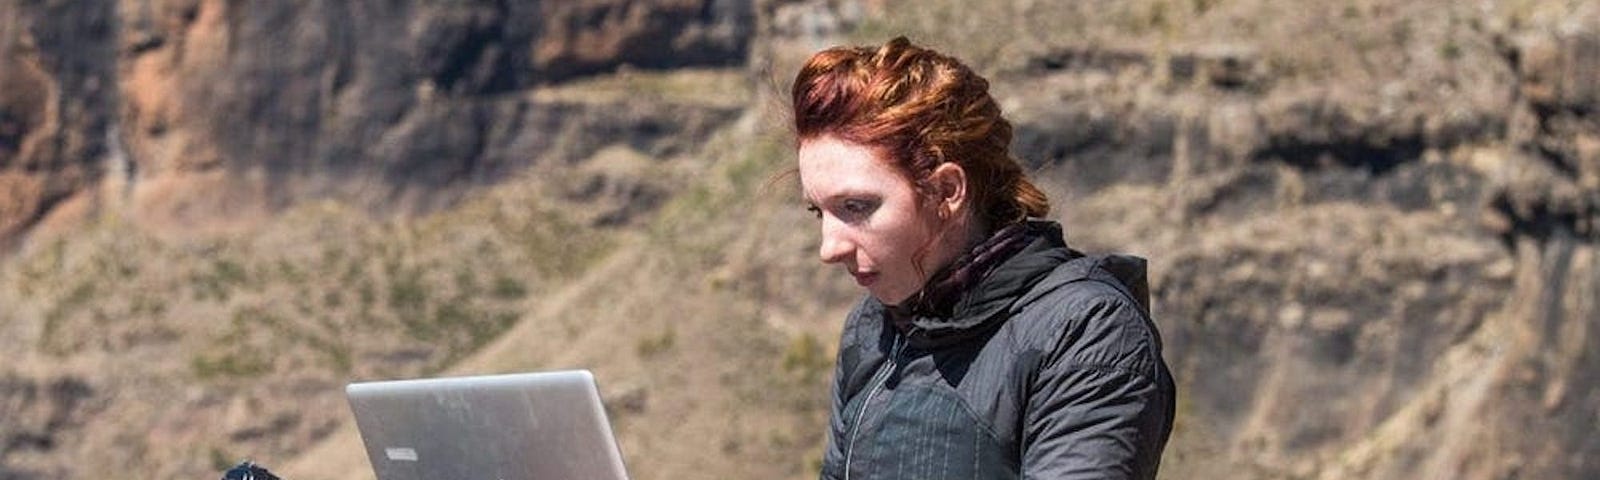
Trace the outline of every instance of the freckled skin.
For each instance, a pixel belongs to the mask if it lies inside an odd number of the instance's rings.
[[[906,178],[897,173],[874,149],[828,136],[803,140],[798,149],[798,169],[804,195],[819,219],[821,232],[820,259],[824,264],[839,264],[876,298],[887,305],[898,305],[921,289],[931,275],[957,255],[965,235],[942,234],[937,208],[946,207],[960,218],[966,207],[959,197],[953,204],[947,198],[938,201],[919,195]],[[920,273],[914,262],[917,252],[929,244],[930,239],[936,239],[923,261]],[[945,222],[943,233],[965,229],[966,221]]]

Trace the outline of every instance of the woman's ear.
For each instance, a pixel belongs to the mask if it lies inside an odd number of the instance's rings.
[[[938,206],[942,212],[953,217],[965,207],[969,201],[967,186],[967,176],[964,168],[953,162],[944,162],[934,169],[929,179],[934,189]]]

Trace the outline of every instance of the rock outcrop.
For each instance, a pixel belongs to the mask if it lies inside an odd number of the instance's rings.
[[[1582,1],[1460,5],[1446,0],[1287,4],[1270,0],[1073,2],[608,0],[241,4],[211,0],[0,3],[0,239],[27,246],[0,268],[0,348],[21,360],[0,366],[0,478],[71,477],[135,470],[159,477],[205,476],[240,453],[297,459],[284,471],[341,478],[369,475],[336,388],[347,379],[591,366],[615,383],[617,431],[636,477],[813,477],[826,402],[827,340],[858,290],[814,261],[814,228],[771,179],[790,159],[782,112],[784,79],[816,48],[906,34],[978,65],[1015,127],[1014,150],[1054,201],[1071,244],[1089,251],[1120,250],[1150,257],[1155,313],[1181,390],[1177,428],[1162,469],[1167,478],[1588,478],[1600,475],[1600,442],[1592,433],[1600,406],[1600,304],[1600,8]],[[165,241],[154,233],[211,229],[260,217],[269,228]],[[219,342],[277,353],[270,358],[205,349]],[[375,221],[363,213],[437,212]]]
[[[119,98],[115,82],[117,13],[109,1],[78,5],[50,4],[25,7],[15,1],[0,6],[0,105],[0,247],[9,247],[12,242],[79,193],[95,188],[104,174],[102,159],[108,152],[108,134],[114,127]]]
[[[72,476],[70,468],[63,464],[29,461],[57,454],[59,446],[75,444],[90,417],[105,406],[105,398],[81,378],[69,375],[50,378],[31,378],[8,373],[0,377],[0,461],[0,478],[59,478]],[[31,464],[49,464],[48,469],[30,469]],[[75,454],[91,454],[78,450]]]
[[[1600,310],[1591,299],[1600,291],[1600,217],[1590,136],[1597,130],[1594,85],[1600,22],[1558,33],[1484,35],[1471,71],[1414,61],[1406,79],[1314,85],[1262,74],[1261,59],[1249,49],[1230,48],[1226,54],[1075,47],[1042,53],[1022,63],[1002,89],[1025,84],[1028,96],[1015,98],[1018,157],[1029,160],[1066,203],[1069,235],[1092,247],[1143,251],[1156,258],[1156,308],[1185,398],[1168,470],[1178,477],[1317,478],[1582,478],[1599,472],[1586,431],[1600,402],[1589,369]],[[1452,75],[1479,80],[1450,84],[1449,94],[1424,92],[1421,85]]]
[[[550,151],[566,131],[585,131],[596,115],[613,118],[594,134],[637,143],[704,136],[703,128],[729,119],[728,112],[675,111],[669,123],[641,118],[647,113],[611,110],[574,114],[574,106],[531,103],[525,93],[543,86],[626,68],[655,69],[743,65],[754,26],[754,8],[746,2],[712,0],[503,2],[356,4],[337,2],[248,6],[213,0],[121,1],[101,0],[70,5],[11,3],[0,10],[0,144],[0,238],[12,243],[37,226],[59,223],[65,228],[108,211],[131,216],[141,223],[185,228],[260,216],[305,199],[334,198],[399,212],[426,210],[451,203],[466,191],[568,153]]]

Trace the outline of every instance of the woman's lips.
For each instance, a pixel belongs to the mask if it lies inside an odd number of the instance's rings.
[[[878,277],[878,273],[856,273],[852,272],[851,274],[859,285],[863,287],[869,286],[876,281]]]

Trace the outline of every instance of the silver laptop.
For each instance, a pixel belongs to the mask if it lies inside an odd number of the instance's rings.
[[[379,480],[481,479],[486,480],[626,480],[626,472],[591,373],[586,370],[358,383],[347,385],[346,392],[370,461]]]

